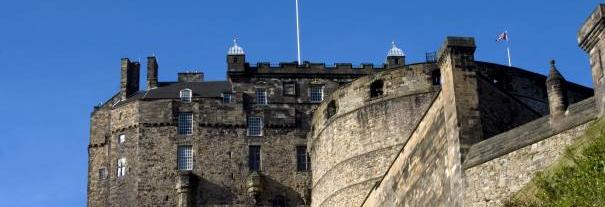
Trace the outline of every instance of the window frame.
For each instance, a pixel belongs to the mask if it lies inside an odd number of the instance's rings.
[[[191,112],[179,112],[178,117],[177,130],[177,134],[182,135],[192,135],[193,133],[193,128],[194,124],[193,117],[193,113]],[[184,121],[189,121],[189,123],[185,123]]]
[[[193,94],[191,89],[187,88],[180,90],[179,95],[179,99],[180,97],[181,102],[186,103],[190,103],[192,102],[192,98]]]
[[[233,93],[223,93],[221,94],[222,98],[222,102],[228,104],[233,102]],[[226,102],[226,98],[228,97],[228,99]]]
[[[307,151],[307,146],[296,146],[296,166],[297,172],[309,172],[310,170],[310,157]]]
[[[263,117],[259,116],[248,116],[246,120],[247,125],[246,129],[247,129],[246,135],[250,137],[260,137],[264,135],[263,128],[264,128]],[[253,126],[252,123],[258,123],[258,126]],[[252,133],[256,131],[258,131],[258,133]],[[254,128],[258,128],[258,130],[257,130]],[[254,121],[258,121],[259,122],[254,122]]]
[[[309,93],[309,101],[313,103],[320,103],[324,100],[325,96],[325,94],[324,90],[325,86],[323,85],[310,85],[308,89]],[[318,93],[316,92],[314,92],[314,89],[319,89],[319,100],[313,98],[316,97],[313,95]]]
[[[249,145],[248,162],[248,167],[249,171],[254,172],[260,172],[262,169],[262,149],[260,145]],[[254,151],[253,150],[253,149],[258,149]]]
[[[267,89],[265,88],[256,88],[255,91],[255,103],[258,105],[268,105],[268,96]]]
[[[124,134],[119,134],[118,137],[118,144],[122,144],[125,143],[126,139],[126,135]]]
[[[98,176],[99,180],[106,180],[108,177],[107,168],[103,167],[101,168],[99,168],[98,171]]]
[[[192,171],[194,166],[193,154],[193,150],[192,145],[181,145],[177,147],[177,169],[180,171]]]
[[[117,160],[117,164],[116,173],[117,177],[120,178],[126,176],[127,167],[127,163],[126,158],[122,157]]]

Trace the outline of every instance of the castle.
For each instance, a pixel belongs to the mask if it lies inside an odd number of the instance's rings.
[[[103,104],[95,107],[91,115],[88,180],[88,206],[402,206],[501,206],[503,201],[522,187],[539,171],[552,163],[563,154],[564,148],[583,132],[589,124],[605,113],[605,87],[601,52],[605,47],[605,5],[600,5],[581,28],[578,37],[579,44],[590,56],[594,90],[566,81],[551,60],[549,77],[518,68],[474,60],[475,42],[471,37],[447,37],[437,55],[422,63],[406,64],[404,52],[394,44],[388,52],[385,65],[363,64],[356,68],[352,64],[286,63],[275,65],[268,63],[248,64],[243,49],[235,43],[227,52],[227,81],[205,81],[202,72],[179,72],[177,82],[158,82],[158,63],[155,57],[147,57],[146,89],[140,90],[140,63],[125,58],[121,60],[120,91]]]

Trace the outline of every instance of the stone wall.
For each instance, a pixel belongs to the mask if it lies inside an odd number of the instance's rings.
[[[443,188],[448,185],[445,158],[447,155],[448,144],[446,138],[446,129],[443,127],[444,123],[443,103],[441,98],[437,98],[411,136],[406,142],[382,179],[376,185],[363,204],[363,206],[446,206],[446,195]]]
[[[498,135],[475,145],[471,148],[468,158],[464,163],[465,184],[466,188],[464,195],[466,206],[502,206],[504,202],[531,180],[538,172],[549,166],[565,153],[565,148],[574,142],[586,129],[596,117],[594,99],[590,98],[571,106],[568,110],[568,115],[562,119],[559,128],[553,128],[549,123],[549,116],[543,117],[507,132]]]
[[[360,205],[366,194],[385,172],[392,161],[434,98],[439,87],[432,84],[430,75],[435,65],[419,65],[410,68],[388,71],[364,77],[336,91],[323,104],[319,106],[314,115],[312,130],[309,134],[309,143],[312,162],[313,182],[312,206],[351,206]],[[370,97],[370,85],[377,80],[383,81],[383,94],[376,97]],[[326,112],[328,106],[333,100],[336,106],[336,113],[329,118]]]

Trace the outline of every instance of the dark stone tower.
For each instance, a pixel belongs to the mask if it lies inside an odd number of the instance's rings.
[[[121,79],[120,84],[121,100],[124,100],[139,91],[140,62],[132,62],[127,58],[121,58]]]
[[[556,121],[564,116],[567,109],[568,103],[566,88],[566,81],[557,69],[555,65],[555,60],[550,61],[551,66],[549,76],[546,81],[546,84],[548,96],[549,106],[551,123],[555,123]]]
[[[245,53],[243,49],[244,48],[239,47],[237,44],[236,40],[234,38],[234,43],[232,47],[229,49],[227,57],[228,71],[229,72],[244,72],[246,67]]]
[[[147,90],[153,89],[158,87],[158,68],[159,68],[156,57],[155,56],[151,56],[147,58],[148,62],[147,63]]]
[[[398,48],[395,43],[396,42],[392,42],[392,48],[388,51],[387,60],[387,67],[389,68],[393,68],[400,67],[405,65],[405,54],[402,49]]]

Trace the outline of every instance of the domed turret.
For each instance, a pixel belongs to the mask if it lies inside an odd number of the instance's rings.
[[[243,48],[242,49],[239,45],[238,47],[237,41],[235,38],[233,41],[233,45],[228,51],[228,55],[245,55]]]
[[[405,54],[402,49],[398,48],[393,40],[392,44],[392,48],[388,51],[388,57],[401,57],[405,56]]]
[[[228,71],[233,72],[241,72],[245,71],[246,67],[245,58],[245,53],[242,47],[238,46],[237,41],[235,38],[233,41],[233,46],[229,48],[227,56],[228,70]]]
[[[405,64],[405,54],[402,49],[398,48],[393,40],[392,44],[392,48],[388,51],[387,58],[387,67],[390,68],[398,67],[406,65]]]

